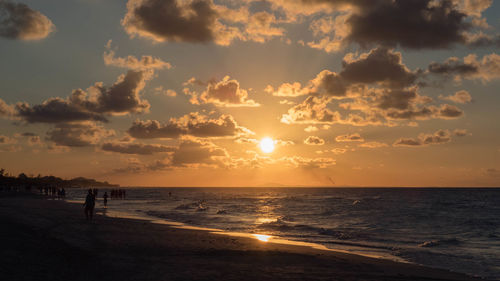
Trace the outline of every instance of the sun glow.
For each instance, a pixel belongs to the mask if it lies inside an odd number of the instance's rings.
[[[259,144],[261,150],[265,153],[270,153],[274,151],[275,145],[274,147],[274,142],[271,138],[267,137],[266,137],[262,139]]]

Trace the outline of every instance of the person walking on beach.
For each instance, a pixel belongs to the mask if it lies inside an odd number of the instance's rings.
[[[107,200],[108,196],[106,191],[103,196],[103,199],[104,207],[107,207]]]
[[[94,208],[95,206],[95,198],[91,188],[90,190],[89,188],[84,205],[84,210],[86,217],[87,220],[92,220]]]

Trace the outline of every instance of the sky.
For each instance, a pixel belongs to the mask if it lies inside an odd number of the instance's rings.
[[[83,176],[127,186],[390,186],[488,187],[500,185],[500,93],[500,2],[489,0],[187,0],[70,0],[21,1],[0,0],[0,166],[12,174],[53,175],[68,178]],[[261,148],[263,138],[271,138],[271,148]]]

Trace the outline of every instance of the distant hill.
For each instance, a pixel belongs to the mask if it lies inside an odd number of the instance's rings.
[[[72,179],[66,180],[58,177],[52,176],[27,176],[26,174],[22,173],[17,176],[12,176],[6,173],[5,169],[0,169],[0,185],[7,186],[52,186],[69,188],[76,187],[84,188],[87,187],[118,187],[119,185],[115,184],[111,184],[106,181],[103,182],[92,179],[81,177],[77,177]]]

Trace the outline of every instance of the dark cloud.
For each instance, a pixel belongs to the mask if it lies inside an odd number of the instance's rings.
[[[232,116],[228,115],[222,115],[216,119],[211,119],[204,115],[194,112],[177,119],[173,118],[166,124],[162,124],[156,120],[142,121],[135,121],[131,128],[127,131],[132,137],[145,139],[156,138],[177,138],[182,135],[189,135],[204,138],[229,137],[234,137],[253,134],[250,130],[238,125]]]
[[[162,138],[177,138],[181,135],[186,133],[186,130],[176,123],[161,124],[160,122],[155,120],[142,121],[137,120],[133,124],[127,131],[132,137],[141,139]]]
[[[308,136],[304,141],[305,144],[310,145],[324,145],[325,143],[325,141],[323,139],[316,136]]]
[[[117,82],[110,87],[106,87],[101,83],[97,83],[91,88],[97,92],[97,97],[95,101],[88,99],[86,93],[80,90],[74,91],[70,99],[74,104],[79,105],[93,112],[112,114],[141,113],[148,111],[150,106],[148,102],[141,99],[139,94],[145,86],[145,82],[150,79],[151,79],[152,73],[147,71],[132,71],[132,70],[119,77]]]
[[[455,57],[450,57],[444,63],[433,62],[428,66],[428,70],[430,73],[444,75],[461,75],[466,76],[470,74],[477,73],[478,71],[478,66],[476,65],[464,63],[460,59]]]
[[[386,114],[386,118],[394,120],[426,120],[432,118],[435,111],[436,111],[434,107],[423,107],[418,109],[398,110],[389,110],[384,114]]]
[[[24,132],[26,133],[22,133],[21,136],[29,137],[36,136],[36,134],[34,133],[28,132]]]
[[[386,112],[386,117],[390,119],[399,120],[413,120],[411,119],[420,120],[427,120],[436,118],[439,119],[454,119],[462,117],[465,114],[462,110],[455,106],[447,104],[443,104],[439,107],[433,106],[426,106],[419,108],[411,108],[407,110],[390,110]]]
[[[302,102],[289,109],[287,113],[282,115],[280,122],[287,124],[347,124],[356,126],[377,125],[382,125],[379,114],[373,114],[368,112],[363,116],[351,113],[344,117],[337,111],[330,110],[327,106],[333,100],[330,98],[319,98],[314,96],[310,96]]]
[[[105,122],[108,120],[100,113],[90,112],[79,106],[67,100],[59,98],[51,98],[39,105],[30,106],[26,103],[18,103],[15,108],[19,117],[23,120],[30,123],[59,123],[90,120],[95,121],[101,121]]]
[[[238,81],[227,76],[225,76],[220,82],[210,81],[207,84],[206,90],[199,94],[186,88],[185,87],[184,93],[191,96],[190,102],[193,104],[206,104],[211,103],[217,106],[226,107],[256,107],[261,105],[248,98],[248,92],[244,89],[240,88],[240,85]],[[193,78],[184,84],[188,85],[199,84],[198,80]]]
[[[39,40],[45,38],[56,29],[51,20],[38,11],[32,9],[25,4],[12,2],[4,0],[0,0],[0,36],[11,39],[32,40]]]
[[[287,124],[299,123],[304,124],[316,124],[323,123],[328,124],[338,122],[341,118],[338,112],[334,112],[327,108],[327,105],[330,99],[318,98],[313,96],[309,96],[301,103],[294,106],[288,110],[288,113],[283,115],[280,122]]]
[[[402,54],[386,47],[377,47],[357,57],[353,54],[347,54],[343,59],[341,71],[338,73],[327,70],[322,71],[303,88],[299,82],[282,84],[276,91],[269,85],[266,89],[267,92],[271,92],[275,96],[288,96],[293,97],[303,95],[322,95],[340,98],[349,98],[348,92],[357,92],[359,87],[364,87],[370,85],[374,85],[388,88],[399,89],[415,85],[422,74],[421,70],[411,71],[402,63]]]
[[[460,44],[473,47],[494,46],[499,46],[500,38],[496,35],[488,35],[481,32],[491,28],[482,16],[483,11],[489,8],[492,4],[492,0],[347,0],[272,0],[273,8],[279,11],[284,10],[290,21],[298,21],[305,16],[315,15],[309,26],[313,33],[315,39],[307,43],[310,47],[324,50],[328,52],[336,52],[352,43],[356,43],[365,48],[377,45],[415,49],[447,49]]]
[[[453,2],[448,0],[435,1],[427,0],[384,0],[382,1],[357,1],[359,10],[353,13],[351,17],[346,20],[352,30],[345,40],[358,43],[363,46],[369,46],[375,44],[380,44],[388,46],[399,46],[407,48],[420,49],[429,48],[433,49],[448,48],[458,43],[466,43],[464,32],[469,30],[472,26],[464,19],[468,16],[459,10]]]
[[[383,91],[377,98],[378,100],[377,107],[381,109],[395,109],[404,110],[409,109],[414,101],[417,97],[417,93],[415,88],[411,89],[403,90],[393,90]]]
[[[324,94],[330,96],[338,97],[342,97],[346,96],[346,92],[348,84],[341,76],[334,72],[329,71],[325,70],[320,72],[315,79],[311,81],[313,86],[312,90],[309,92],[315,92]]]
[[[450,119],[460,118],[464,115],[463,111],[457,107],[449,104],[433,105],[429,105],[434,100],[427,96],[419,96],[417,87],[402,89],[372,89],[365,91],[364,95],[355,98],[353,102],[348,102],[341,104],[341,107],[348,110],[356,110],[381,121],[391,122],[395,121],[410,120]],[[395,123],[386,123],[387,126]]]
[[[129,154],[150,155],[155,153],[170,152],[176,151],[174,147],[157,144],[151,144],[131,143],[127,143],[110,142],[102,144],[101,149],[105,151],[121,153],[125,154]]]
[[[441,63],[433,62],[428,66],[428,72],[435,75],[439,75],[445,77],[452,77],[456,80],[459,81],[463,79],[478,79],[484,82],[488,82],[496,79],[500,79],[500,55],[494,53],[486,55],[481,59],[478,59],[477,55],[473,54],[470,54],[463,58],[463,60],[455,57],[452,57]]]
[[[464,115],[463,111],[457,107],[452,105],[444,104],[439,109],[439,114],[438,116],[443,119],[453,119],[458,118]]]
[[[211,1],[199,0],[185,2],[174,0],[129,0],[127,4],[127,13],[122,21],[122,24],[127,32],[133,36],[138,35],[138,36],[150,38],[156,41],[173,41],[196,42],[209,42],[214,40],[216,36],[216,27],[217,13]]]
[[[122,21],[123,26],[128,34],[132,37],[138,36],[160,42],[168,41],[173,42],[207,43],[212,42],[219,45],[229,45],[233,40],[252,41],[263,43],[275,37],[282,37],[285,32],[283,28],[276,26],[279,21],[274,14],[266,11],[260,11],[252,12],[249,3],[244,1],[237,3],[221,3],[220,1],[204,0],[129,0],[127,4],[127,12]]]
[[[451,135],[449,131],[447,130],[439,130],[434,133],[435,134],[429,135],[422,135],[419,137],[421,140],[423,144],[437,144],[446,143],[451,141]]]
[[[473,45],[491,45],[491,41],[495,42],[495,37],[489,36],[479,36],[478,29],[488,29],[487,23],[480,14],[491,5],[491,1],[430,0],[297,0],[273,0],[274,9],[283,8],[292,21],[297,20],[299,15],[329,14],[325,17],[315,18],[310,27],[318,41],[308,42],[309,46],[331,52],[337,51],[351,43],[356,43],[365,48],[377,45],[415,49],[448,49],[458,44]]]
[[[173,0],[129,0],[127,4],[127,12],[122,21],[122,25],[131,37],[137,36],[151,39],[158,42],[168,41],[202,43],[213,42],[220,45],[228,45],[234,40],[263,42],[275,37],[282,37],[286,32],[281,24],[299,22],[303,19],[299,15],[319,15],[323,17],[315,17],[310,26],[316,40],[307,43],[310,47],[332,52],[337,51],[351,43],[355,43],[365,48],[377,45],[415,49],[446,49],[458,44],[473,46],[490,46],[499,42],[498,36],[485,35],[477,30],[488,29],[488,24],[481,16],[482,12],[490,6],[492,2],[480,1],[437,0],[314,0],[278,0],[268,1],[269,5],[264,9],[255,9],[256,1],[226,1],[196,0],[189,1]]]
[[[184,125],[187,127],[187,134],[198,137],[206,138],[209,137],[225,137],[245,135],[253,134],[253,132],[243,127],[239,126],[231,115],[222,115],[217,119],[210,119],[205,116],[198,113],[191,113],[186,116],[187,120]]]
[[[140,98],[140,93],[144,87],[147,80],[151,78],[152,73],[144,71],[128,71],[127,74],[119,77],[117,82],[110,87],[106,87],[101,83],[97,83],[89,89],[90,94],[80,89],[74,90],[70,97],[66,99],[58,98],[51,98],[39,105],[30,106],[26,103],[18,103],[15,108],[15,114],[23,120],[30,123],[60,123],[80,121],[107,121],[106,115],[115,115],[131,113],[140,113],[147,112],[150,106],[148,102]]]
[[[395,146],[421,146],[422,144],[420,140],[418,140],[411,138],[400,138],[392,145]]]
[[[173,154],[171,164],[172,166],[181,167],[213,166],[220,167],[224,167],[228,165],[229,156],[226,150],[219,147],[210,142],[193,139],[185,139],[180,144],[177,150]]]
[[[336,141],[339,142],[362,142],[365,140],[357,133],[353,133],[355,134],[340,135],[335,138]]]
[[[353,83],[363,83],[365,84],[380,83],[390,87],[396,87],[398,88],[413,85],[418,76],[417,72],[413,72],[406,67],[402,62],[402,57],[401,53],[382,47],[378,47],[363,55],[356,59],[354,58],[347,59],[345,58],[342,64],[343,68],[339,75],[346,81]]]
[[[406,120],[454,119],[463,116],[464,112],[456,106],[445,104],[430,104],[435,101],[430,97],[419,94],[419,87],[425,85],[418,80],[426,76],[425,72],[418,69],[414,71],[410,70],[403,64],[401,53],[384,47],[379,47],[361,55],[347,54],[344,58],[342,68],[339,73],[323,70],[303,88],[299,82],[281,84],[277,91],[269,85],[266,90],[276,96],[292,96],[309,95],[306,99],[290,108],[286,114],[282,115],[281,122],[288,124],[298,123],[303,124],[347,124],[356,126],[379,125],[394,126]],[[478,64],[488,66],[490,77],[481,79],[492,79],[497,60],[496,56],[490,55]],[[342,100],[338,107],[348,112],[343,116],[337,111],[332,110],[333,101]],[[469,56],[464,61],[476,61],[475,57]],[[460,93],[460,98],[465,98],[464,93]]]
[[[437,105],[428,105],[433,101],[431,97],[422,96],[417,93],[417,87],[402,89],[367,89],[363,91],[362,95],[351,97],[351,100],[339,104],[339,107],[350,113],[344,116],[339,113],[328,108],[328,105],[335,99],[331,98],[321,98],[314,96],[307,97],[303,102],[296,105],[289,109],[287,113],[282,115],[281,122],[287,124],[347,124],[356,126],[379,125],[393,126],[402,121],[415,120],[446,119],[454,119],[462,117],[464,113],[461,109],[453,105],[445,104]]]
[[[436,144],[442,144],[447,143],[451,141],[451,134],[449,130],[439,130],[432,134],[420,134],[417,139],[411,138],[401,138],[396,141],[392,146],[400,146],[415,147],[431,145]]]
[[[95,145],[102,139],[114,135],[114,132],[110,130],[107,130],[102,127],[90,122],[80,123],[76,124],[66,123],[58,124],[51,130],[47,132],[47,140],[52,142],[58,146],[74,147],[78,147],[91,146]]]

